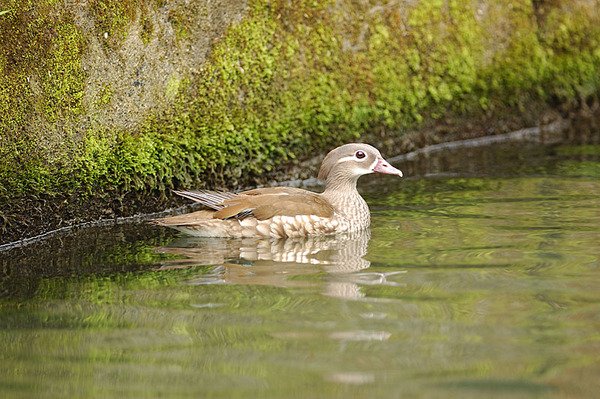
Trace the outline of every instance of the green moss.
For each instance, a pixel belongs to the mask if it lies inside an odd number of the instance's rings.
[[[81,64],[81,60],[84,44],[82,34],[75,25],[61,21],[55,31],[56,36],[51,45],[45,67],[48,73],[41,76],[44,93],[46,116],[51,123],[61,118],[67,117],[69,113],[77,116],[83,112],[81,105],[84,92],[84,74]]]
[[[95,20],[95,32],[98,37],[103,37],[105,41],[108,45],[117,46],[125,37],[129,24],[135,17],[136,10],[138,6],[138,1],[102,0],[92,0],[89,4],[92,16]]]
[[[373,64],[374,93],[376,97],[375,116],[388,126],[392,127],[403,126],[424,120],[426,110],[429,117],[438,117],[450,106],[456,105],[458,109],[473,107],[472,101],[468,101],[477,83],[477,66],[481,64],[481,27],[477,22],[470,4],[456,1],[447,2],[437,1],[419,2],[410,12],[405,22],[401,23],[404,17],[399,10],[380,20],[369,43],[369,59]]]
[[[98,95],[96,102],[97,105],[106,105],[110,103],[113,97],[114,92],[112,88],[108,85],[104,85],[101,89]]]
[[[182,82],[180,77],[176,74],[172,74],[169,78],[167,82],[165,90],[165,94],[169,99],[174,100],[176,97],[179,91]]]
[[[143,43],[147,45],[150,41],[154,32],[154,26],[152,21],[150,17],[147,13],[143,13],[141,17],[141,33],[140,33]]]
[[[63,10],[54,10],[56,1],[26,2],[18,4],[9,4],[14,11],[6,18],[0,19],[0,65],[5,78],[0,81],[0,156],[4,161],[0,164],[0,186],[9,198],[20,193],[30,193],[34,195],[54,190],[57,164],[53,162],[62,156],[62,150],[71,145],[62,133],[56,134],[65,121],[84,112],[81,106],[84,84],[84,76],[81,66],[81,59],[84,43],[81,32],[71,21],[73,17]],[[56,139],[62,135],[62,140]]]
[[[597,93],[600,82],[600,75],[597,68],[600,63],[600,17],[593,19],[588,15],[597,15],[595,8],[589,9],[582,7],[566,10],[562,8],[556,8],[549,11],[542,39],[546,45],[549,58],[548,66],[549,74],[547,82],[553,88],[550,94],[564,101],[570,101],[575,98],[583,98]]]
[[[192,2],[188,2],[176,4],[169,8],[168,18],[178,41],[185,43],[197,29],[197,23],[198,19],[205,19],[210,13],[209,9],[210,4],[206,2],[194,1]],[[161,7],[160,1],[158,1],[157,7]]]
[[[108,48],[117,49],[126,37],[133,22],[140,24],[140,36],[144,44],[149,43],[155,31],[153,22],[149,10],[159,7],[164,6],[164,0],[89,0],[89,5],[90,15],[93,19],[94,23],[94,33]]]

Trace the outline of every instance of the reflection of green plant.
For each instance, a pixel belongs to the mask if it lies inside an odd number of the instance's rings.
[[[569,156],[573,155],[594,156],[600,156],[600,145],[566,145],[555,148],[556,153],[560,155]]]
[[[567,176],[580,177],[585,177],[600,178],[600,162],[584,161],[565,161],[558,164],[558,169],[561,175]]]
[[[2,10],[4,11],[0,11],[0,16],[7,14],[12,10]]]

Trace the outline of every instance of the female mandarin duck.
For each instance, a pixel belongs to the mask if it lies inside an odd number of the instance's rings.
[[[322,163],[318,177],[326,182],[324,193],[316,193],[301,189],[284,187],[260,188],[238,193],[206,191],[174,191],[179,195],[195,201],[211,209],[157,220],[157,224],[174,228],[191,235],[202,237],[265,237],[278,238],[323,235],[361,231],[370,225],[370,214],[368,206],[356,188],[358,178],[363,175],[373,173],[381,173],[402,176],[402,172],[389,164],[381,155],[377,149],[367,144],[354,143],[341,146],[329,152]]]

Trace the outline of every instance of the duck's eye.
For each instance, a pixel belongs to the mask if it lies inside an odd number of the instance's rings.
[[[358,159],[362,159],[366,157],[366,155],[362,150],[361,152],[360,150],[355,153],[355,157]]]

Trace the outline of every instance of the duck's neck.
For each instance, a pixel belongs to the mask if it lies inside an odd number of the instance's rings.
[[[368,205],[360,195],[357,189],[357,183],[358,177],[351,179],[332,178],[327,180],[325,191],[321,194],[328,202],[332,204],[336,211],[352,222],[356,222],[364,227],[368,226],[370,219],[370,215]]]

